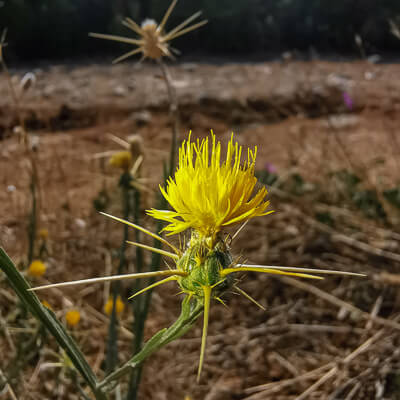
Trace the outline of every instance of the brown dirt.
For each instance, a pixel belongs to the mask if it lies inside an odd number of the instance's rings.
[[[380,298],[382,302],[377,315],[393,320],[400,311],[395,287],[378,281],[382,268],[397,275],[400,264],[388,255],[380,256],[339,239],[338,233],[392,254],[400,254],[397,211],[385,204],[391,215],[388,223],[366,219],[338,197],[330,173],[341,168],[351,168],[364,179],[364,186],[380,191],[399,183],[398,162],[400,143],[396,133],[400,103],[400,67],[396,65],[372,65],[362,62],[346,63],[224,64],[223,66],[183,64],[171,68],[180,101],[182,139],[190,129],[199,138],[212,130],[225,143],[233,130],[243,146],[258,146],[257,166],[261,169],[271,162],[283,178],[289,171],[299,173],[310,182],[321,185],[324,195],[332,200],[325,203],[336,222],[334,231],[326,231],[315,223],[315,211],[323,202],[317,196],[294,197],[276,190],[271,190],[271,204],[278,213],[252,221],[233,247],[234,254],[243,254],[250,262],[274,265],[302,265],[369,272],[369,279],[329,279],[315,285],[369,313]],[[122,64],[117,66],[52,67],[36,72],[37,84],[24,95],[21,106],[27,128],[38,144],[36,154],[39,171],[39,227],[48,229],[49,267],[45,278],[34,283],[53,282],[92,277],[116,272],[115,250],[120,246],[122,227],[96,213],[92,203],[102,189],[109,195],[107,213],[121,215],[118,173],[109,167],[102,153],[122,149],[111,138],[111,134],[123,139],[134,132],[143,138],[145,151],[142,173],[147,189],[143,194],[142,211],[152,206],[162,174],[162,160],[168,159],[171,131],[165,86],[155,66]],[[200,344],[201,322],[182,339],[161,350],[146,363],[141,390],[142,399],[183,399],[187,393],[195,400],[244,399],[251,395],[254,386],[293,378],[331,362],[339,362],[382,328],[378,322],[369,327],[365,320],[280,280],[250,274],[242,288],[268,307],[265,313],[242,297],[228,296],[229,309],[215,303],[212,309],[205,369],[200,386],[195,381]],[[15,110],[7,95],[0,98],[0,205],[0,243],[17,264],[23,266],[27,251],[27,228],[30,205],[29,188],[29,163],[16,133],[12,133],[17,121]],[[345,398],[356,385],[360,385],[352,399],[373,399],[380,384],[386,398],[396,399],[399,362],[397,332],[387,328],[382,338],[354,362],[340,364],[340,371],[308,397],[314,399]],[[74,333],[92,365],[99,370],[103,358],[108,318],[101,312],[108,289],[97,285],[91,287],[42,293],[61,318],[69,307],[79,307],[84,317]],[[54,369],[34,372],[39,365],[56,359],[44,351],[24,366],[23,380],[12,387],[24,399],[55,398],[55,391],[65,388],[58,398],[78,398],[71,384]],[[179,311],[179,300],[172,285],[155,290],[146,330],[146,338],[174,321]],[[13,310],[17,304],[6,284],[0,286],[1,321],[6,321],[13,343],[20,341]],[[307,379],[302,379],[275,392],[262,392],[257,398],[294,399],[328,370]],[[130,356],[132,316],[126,309],[120,323],[125,330],[120,333],[121,363]],[[0,337],[0,350],[6,355],[0,363],[0,368],[5,369],[13,353],[6,338]],[[345,90],[355,102],[352,111],[345,107],[342,95]],[[0,93],[7,93],[5,77],[0,75]],[[143,224],[154,230],[152,219],[144,217]],[[130,269],[134,270],[134,253],[129,251]],[[24,71],[15,71],[13,75],[17,84]],[[56,376],[64,383],[56,389]],[[128,295],[131,289],[127,283],[123,291]],[[328,397],[341,388],[336,397]]]

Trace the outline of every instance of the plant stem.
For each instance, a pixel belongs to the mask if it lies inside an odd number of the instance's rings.
[[[191,328],[197,319],[203,312],[203,304],[196,299],[191,300],[189,296],[188,296],[183,299],[181,314],[174,324],[167,329],[165,328],[157,333],[143,346],[142,350],[121,367],[109,375],[102,381],[97,384],[97,388],[106,391],[106,392],[112,389],[113,383],[134,369],[138,368],[145,359],[162,347],[182,336]]]
[[[177,96],[169,70],[166,64],[161,59],[157,61],[160,67],[166,84],[169,101],[169,111],[170,115],[173,125],[173,131],[170,156],[169,175],[171,175],[174,169],[175,165],[176,152],[177,148],[177,144],[180,139],[179,131],[180,129],[180,123],[179,108]]]
[[[116,309],[116,304],[119,293],[120,293],[121,285],[119,280],[112,285],[112,309],[109,326],[107,346],[106,363],[106,372],[110,374],[118,363],[118,349],[117,347],[118,331],[117,327],[118,323]],[[128,172],[124,172],[121,176],[120,181],[120,185],[122,189],[123,217],[125,220],[129,220],[130,210],[130,192],[131,190],[130,185],[131,177]],[[119,253],[119,265],[117,271],[118,275],[122,274],[126,265],[126,249],[129,232],[128,225],[123,225],[123,237]]]

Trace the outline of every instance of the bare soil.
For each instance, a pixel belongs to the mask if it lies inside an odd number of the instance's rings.
[[[158,352],[145,363],[140,395],[142,399],[182,399],[189,394],[194,400],[275,399],[400,399],[398,314],[400,310],[397,286],[400,263],[400,238],[397,209],[384,201],[387,220],[368,219],[340,196],[331,172],[346,168],[361,177],[363,187],[380,192],[399,184],[400,66],[365,63],[296,62],[222,65],[190,64],[173,65],[171,71],[180,102],[181,140],[192,130],[195,137],[203,137],[211,130],[225,143],[233,132],[244,147],[258,146],[257,166],[260,171],[273,164],[283,182],[295,173],[319,189],[301,196],[271,187],[270,198],[274,214],[251,221],[231,248],[250,262],[269,265],[298,265],[368,273],[368,278],[328,278],[312,285],[346,303],[340,304],[290,280],[249,274],[241,286],[268,309],[265,313],[243,297],[227,295],[228,308],[213,303],[205,367],[201,383],[196,385],[196,372],[200,347],[201,321],[186,336]],[[123,64],[115,66],[96,65],[72,67],[56,66],[34,71],[37,83],[23,95],[20,106],[25,124],[34,142],[39,174],[39,229],[48,228],[48,272],[33,284],[94,277],[115,273],[118,261],[116,253],[122,239],[122,227],[100,215],[92,205],[101,192],[106,193],[107,213],[122,215],[118,172],[107,165],[110,154],[122,149],[114,137],[125,139],[133,133],[143,137],[144,159],[141,172],[145,189],[142,193],[143,224],[154,231],[154,222],[143,212],[154,205],[165,161],[169,155],[171,131],[166,88],[157,66],[142,64]],[[18,116],[8,94],[6,78],[0,75],[0,91],[0,244],[22,269],[26,268],[28,214],[30,209],[30,163],[18,136]],[[101,375],[108,324],[103,308],[110,286],[96,285],[77,289],[55,290],[41,293],[62,320],[70,307],[79,307],[83,318],[73,332],[95,370]],[[24,363],[20,379],[11,382],[19,399],[78,399],[75,386],[56,368],[45,363],[58,361],[53,354],[43,350]],[[0,368],[4,371],[16,353],[23,323],[14,316],[18,303],[5,281],[0,284],[0,354]],[[155,289],[145,334],[146,338],[177,319],[180,299],[174,284]],[[128,305],[120,321],[120,363],[131,355],[132,317]],[[315,215],[328,212],[335,220],[333,227],[321,223]],[[11,71],[16,85],[27,70]],[[135,252],[129,249],[130,270],[135,271]],[[321,378],[321,384],[304,397],[298,397]],[[344,92],[352,98],[352,106],[345,105]],[[367,313],[390,322],[368,320]],[[129,283],[124,283],[124,295],[132,294]],[[367,314],[352,310],[350,304]]]

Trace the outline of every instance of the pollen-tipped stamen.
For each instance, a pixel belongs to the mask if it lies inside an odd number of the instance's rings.
[[[204,361],[205,352],[207,335],[208,327],[209,315],[210,305],[211,293],[212,289],[211,286],[202,286],[203,291],[204,295],[204,316],[203,329],[201,347],[200,357],[198,370],[197,381],[198,382],[199,382]]]
[[[179,279],[177,277],[173,276],[172,276],[165,279],[154,283],[138,291],[128,298],[128,300],[132,299],[137,296],[141,294],[158,286],[171,281]]]

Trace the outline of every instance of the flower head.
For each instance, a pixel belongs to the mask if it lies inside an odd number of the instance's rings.
[[[109,161],[109,165],[116,168],[119,168],[125,171],[128,171],[132,164],[132,155],[130,151],[121,151],[112,155]]]
[[[42,261],[38,260],[34,260],[29,266],[28,270],[28,274],[33,277],[39,277],[43,276],[46,271],[46,266]]]
[[[174,177],[170,177],[165,188],[160,187],[161,192],[175,211],[149,209],[148,214],[155,218],[170,222],[164,229],[171,234],[176,234],[192,227],[201,237],[208,238],[213,242],[218,232],[224,227],[243,222],[255,217],[272,213],[266,210],[270,202],[266,200],[267,191],[265,187],[256,190],[257,179],[254,175],[254,171],[257,149],[247,151],[247,158],[242,164],[242,147],[235,142],[232,134],[227,148],[225,160],[221,160],[221,144],[216,142],[215,134],[211,134],[211,153],[209,147],[209,138],[192,142],[189,135],[188,140],[183,143],[179,153],[179,164]]]
[[[78,310],[74,309],[70,310],[66,313],[65,318],[68,325],[72,327],[76,326],[79,322],[81,318],[80,312]]]
[[[116,314],[118,315],[122,313],[125,307],[125,305],[121,298],[122,297],[118,295],[118,296],[116,300],[115,305]],[[104,306],[104,311],[107,315],[111,315],[113,306],[113,299],[114,298],[110,297]]]
[[[164,32],[165,25],[178,0],[173,0],[159,25],[153,19],[146,19],[140,26],[130,18],[126,18],[122,23],[137,34],[140,38],[136,39],[126,37],[106,34],[90,33],[90,36],[98,38],[116,41],[131,44],[137,47],[113,61],[116,63],[138,53],[142,53],[142,59],[147,58],[155,60],[160,60],[163,56],[167,56],[173,58],[170,48],[168,42],[178,37],[198,28],[207,23],[206,19],[190,26],[187,25],[200,16],[201,12],[197,12],[167,33]]]

